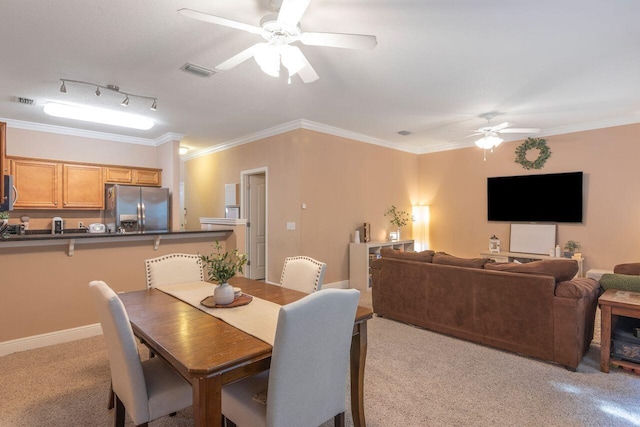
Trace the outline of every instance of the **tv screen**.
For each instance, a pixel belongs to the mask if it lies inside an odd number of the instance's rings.
[[[582,222],[583,210],[583,172],[578,172],[500,177],[487,177],[488,221],[494,221],[558,222],[573,223]]]

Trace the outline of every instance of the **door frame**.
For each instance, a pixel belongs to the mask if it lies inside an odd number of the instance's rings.
[[[269,213],[268,205],[269,201],[268,192],[268,168],[267,166],[241,171],[241,188],[240,205],[241,217],[245,219],[249,222],[251,221],[246,208],[248,205],[248,200],[249,194],[245,191],[250,175],[264,175],[265,179],[265,281],[268,281],[269,250],[268,239],[268,219]],[[246,230],[245,235],[245,247],[250,253],[250,234],[249,230]],[[249,257],[253,256],[253,254],[249,253]]]

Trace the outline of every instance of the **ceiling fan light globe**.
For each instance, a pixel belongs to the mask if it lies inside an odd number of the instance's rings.
[[[299,48],[289,45],[285,45],[280,47],[281,56],[282,64],[286,67],[289,72],[290,77],[291,76],[299,72],[306,64],[303,56]]]
[[[280,56],[278,48],[270,45],[265,44],[261,44],[254,56],[255,61],[259,65],[263,72],[273,77],[279,77],[280,63]]]
[[[497,146],[504,140],[494,135],[487,135],[475,141],[475,144],[479,147],[485,149],[491,149]]]

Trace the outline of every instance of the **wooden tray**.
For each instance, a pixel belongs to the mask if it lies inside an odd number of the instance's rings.
[[[225,305],[220,305],[215,303],[214,296],[212,295],[207,297],[200,302],[203,306],[210,308],[231,308],[246,305],[251,302],[253,297],[249,295],[243,293],[240,297],[235,298],[233,302],[229,304]]]

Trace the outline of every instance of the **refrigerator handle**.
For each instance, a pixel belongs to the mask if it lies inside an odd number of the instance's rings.
[[[142,231],[145,232],[146,230],[146,208],[144,203],[142,203],[141,206],[142,227]]]
[[[143,230],[142,225],[143,227],[142,218],[142,206],[140,202],[138,202],[137,205],[137,219],[138,223],[137,230],[139,232]]]

